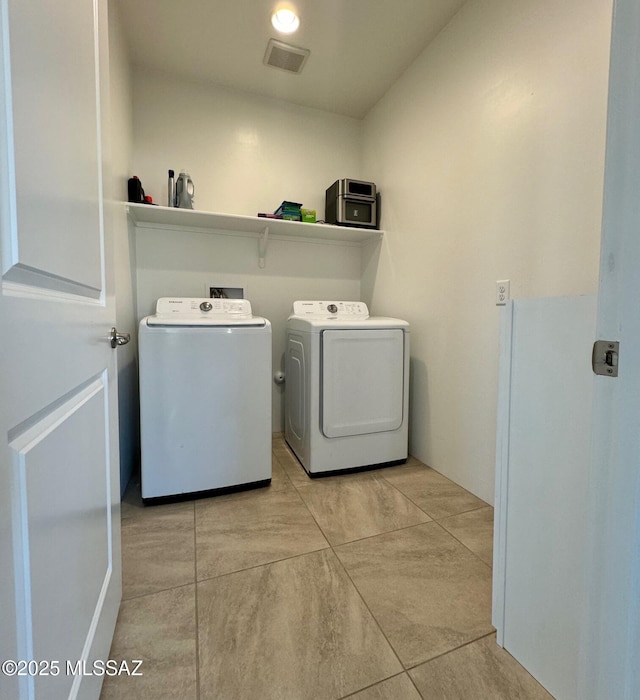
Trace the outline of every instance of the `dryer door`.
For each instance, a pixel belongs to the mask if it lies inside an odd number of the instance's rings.
[[[402,425],[403,416],[404,364],[404,332],[400,329],[365,329],[361,330],[326,330],[322,332],[322,375],[321,418],[323,435],[332,438],[396,430]]]

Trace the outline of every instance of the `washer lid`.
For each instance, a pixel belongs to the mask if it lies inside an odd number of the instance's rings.
[[[156,314],[146,318],[147,325],[154,326],[264,326],[266,322],[264,318],[252,316],[250,301],[245,299],[171,298],[159,298],[156,305]]]

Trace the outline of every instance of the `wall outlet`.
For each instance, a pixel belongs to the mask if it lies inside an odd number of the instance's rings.
[[[500,280],[496,282],[496,305],[505,305],[510,298],[510,280]]]

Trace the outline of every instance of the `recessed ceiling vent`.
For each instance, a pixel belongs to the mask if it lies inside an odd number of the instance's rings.
[[[263,60],[264,64],[276,68],[292,73],[300,73],[310,54],[310,50],[292,46],[280,41],[271,38],[268,43],[266,52]]]

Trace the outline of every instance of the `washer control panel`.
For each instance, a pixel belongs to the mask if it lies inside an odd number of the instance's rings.
[[[221,316],[228,318],[250,318],[252,314],[251,305],[247,299],[193,298],[159,298],[156,305],[156,316],[184,316],[195,317]]]
[[[295,301],[293,305],[293,315],[301,317],[305,317],[321,319],[326,318],[365,319],[369,318],[369,313],[367,305],[363,302],[355,301]]]

